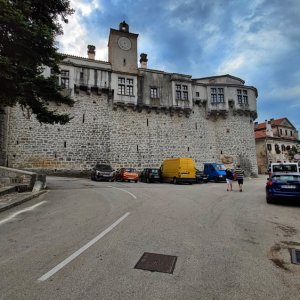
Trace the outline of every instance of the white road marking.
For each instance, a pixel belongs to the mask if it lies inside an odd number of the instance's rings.
[[[82,247],[59,264],[48,272],[39,278],[38,281],[45,281],[69,263],[86,250],[98,241],[103,237],[121,222],[131,213],[127,212],[115,222],[105,230],[85,245]]]
[[[1,222],[0,220],[0,225],[7,222],[12,219],[16,217],[18,215],[24,212],[30,211],[35,209],[37,207],[45,203],[46,203],[46,201],[42,201],[42,202],[36,204],[32,206],[17,212],[11,215],[7,218],[2,220]]]
[[[135,195],[124,189],[118,188],[111,186],[107,186],[110,188],[117,189],[125,192],[129,194],[135,199],[137,198]]]

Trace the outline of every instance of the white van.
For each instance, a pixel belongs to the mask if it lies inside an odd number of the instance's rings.
[[[291,173],[300,172],[300,171],[298,163],[271,163],[269,175],[271,175],[276,172],[287,173]]]

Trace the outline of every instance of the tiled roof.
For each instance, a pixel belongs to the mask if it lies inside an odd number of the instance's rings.
[[[266,132],[262,130],[260,131],[255,131],[255,139],[264,138],[266,137]]]
[[[282,121],[286,119],[287,118],[279,118],[281,119],[276,119],[271,121],[271,125],[273,126],[277,126],[281,124]],[[256,125],[255,126],[255,130],[259,130],[267,128],[266,127],[266,122],[262,122],[264,123],[260,123]]]

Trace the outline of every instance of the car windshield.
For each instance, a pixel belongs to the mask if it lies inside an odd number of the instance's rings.
[[[226,170],[225,166],[221,164],[217,164],[216,166],[215,164],[215,169],[218,170]]]
[[[125,171],[128,172],[135,172],[137,171],[133,168],[126,168]]]
[[[108,171],[112,171],[112,167],[109,165],[97,164],[96,167],[97,170]]]
[[[300,175],[276,175],[272,177],[273,180],[282,181],[296,181],[300,182]]]
[[[275,165],[271,168],[273,168],[273,172],[297,172],[297,166],[295,165]]]
[[[158,169],[151,169],[151,173],[156,174],[158,174]]]

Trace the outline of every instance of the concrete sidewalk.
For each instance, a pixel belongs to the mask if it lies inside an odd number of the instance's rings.
[[[44,193],[48,191],[46,190],[41,190],[37,192],[18,192],[16,191],[16,187],[12,186],[10,186],[6,187],[0,188],[0,212],[21,204],[34,198],[39,196]]]

